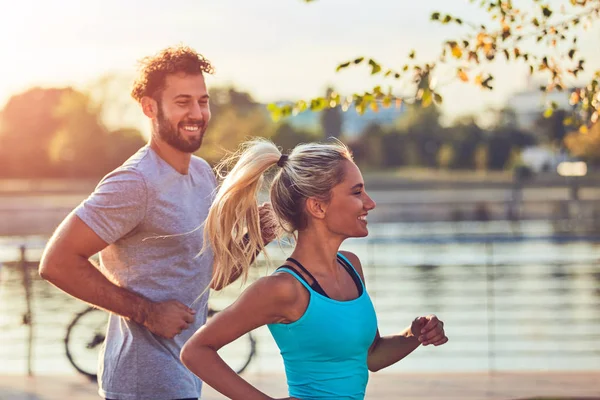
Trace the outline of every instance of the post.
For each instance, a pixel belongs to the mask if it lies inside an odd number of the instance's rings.
[[[493,373],[495,369],[495,288],[495,266],[493,260],[493,247],[491,239],[486,239],[485,243],[486,249],[486,278],[487,294],[487,317],[488,339],[488,373]]]
[[[20,245],[20,261],[23,278],[23,284],[25,291],[26,311],[23,317],[23,323],[29,326],[28,335],[27,362],[27,371],[29,377],[33,375],[32,361],[33,349],[33,327],[31,301],[31,281],[28,267],[26,259],[26,249],[24,245]]]

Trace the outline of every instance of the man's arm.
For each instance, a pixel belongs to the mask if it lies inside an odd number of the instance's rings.
[[[117,286],[111,282],[89,261],[90,257],[105,248],[108,244],[104,241],[75,214],[71,213],[61,224],[51,238],[45,249],[40,262],[39,272],[42,278],[50,282],[62,290],[75,297],[103,309],[119,314],[136,322],[142,324],[146,318],[150,307],[150,302],[146,299]]]
[[[58,228],[50,240],[44,251],[40,264],[39,272],[41,277],[67,293],[86,302],[124,317],[144,326],[152,332],[163,337],[171,338],[189,326],[194,319],[194,311],[174,300],[158,303],[153,302],[135,293],[114,284],[108,279],[89,261],[90,257],[105,248],[107,244],[75,214],[71,213]]]

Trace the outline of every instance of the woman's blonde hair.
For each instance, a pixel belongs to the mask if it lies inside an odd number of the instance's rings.
[[[270,199],[280,231],[293,233],[306,227],[305,199],[312,197],[325,201],[330,200],[330,190],[344,179],[344,161],[352,161],[351,151],[339,140],[323,143],[300,144],[285,158],[275,144],[265,139],[257,138],[242,144],[237,152],[224,160],[217,166],[217,174],[222,178],[222,182],[211,207],[204,228],[204,243],[211,245],[214,255],[214,270],[211,286],[221,288],[227,285],[233,276],[240,274],[245,281],[254,256],[264,249],[261,232],[257,196],[264,181],[264,173],[277,164],[279,169],[275,174],[270,186]],[[231,170],[224,174],[232,166]]]

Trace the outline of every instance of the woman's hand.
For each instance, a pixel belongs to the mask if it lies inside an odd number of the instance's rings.
[[[447,343],[448,339],[445,334],[443,321],[439,320],[436,315],[429,315],[425,317],[419,317],[414,320],[411,326],[411,331],[413,336],[417,337],[420,343],[425,346],[432,344],[432,345],[437,346]]]

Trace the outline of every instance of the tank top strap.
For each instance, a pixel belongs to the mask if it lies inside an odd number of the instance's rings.
[[[364,290],[365,286],[364,282],[359,274],[352,264],[344,255],[339,252],[338,251],[337,256],[338,258],[346,268],[346,269],[350,268],[353,272],[352,276],[356,283],[360,283],[362,287],[361,289]],[[350,269],[348,272],[350,273]]]
[[[289,274],[296,278],[301,284],[309,290],[313,290],[312,288],[304,278],[301,274],[299,274],[297,270],[294,269],[294,268],[287,265],[282,265],[273,272],[275,273],[280,272],[284,272]]]
[[[300,262],[295,259],[291,257],[290,257],[285,260],[291,262],[301,269],[306,275],[311,278],[313,283],[309,284],[313,290],[322,295],[326,297],[329,297],[324,290],[320,285],[316,279]]]

